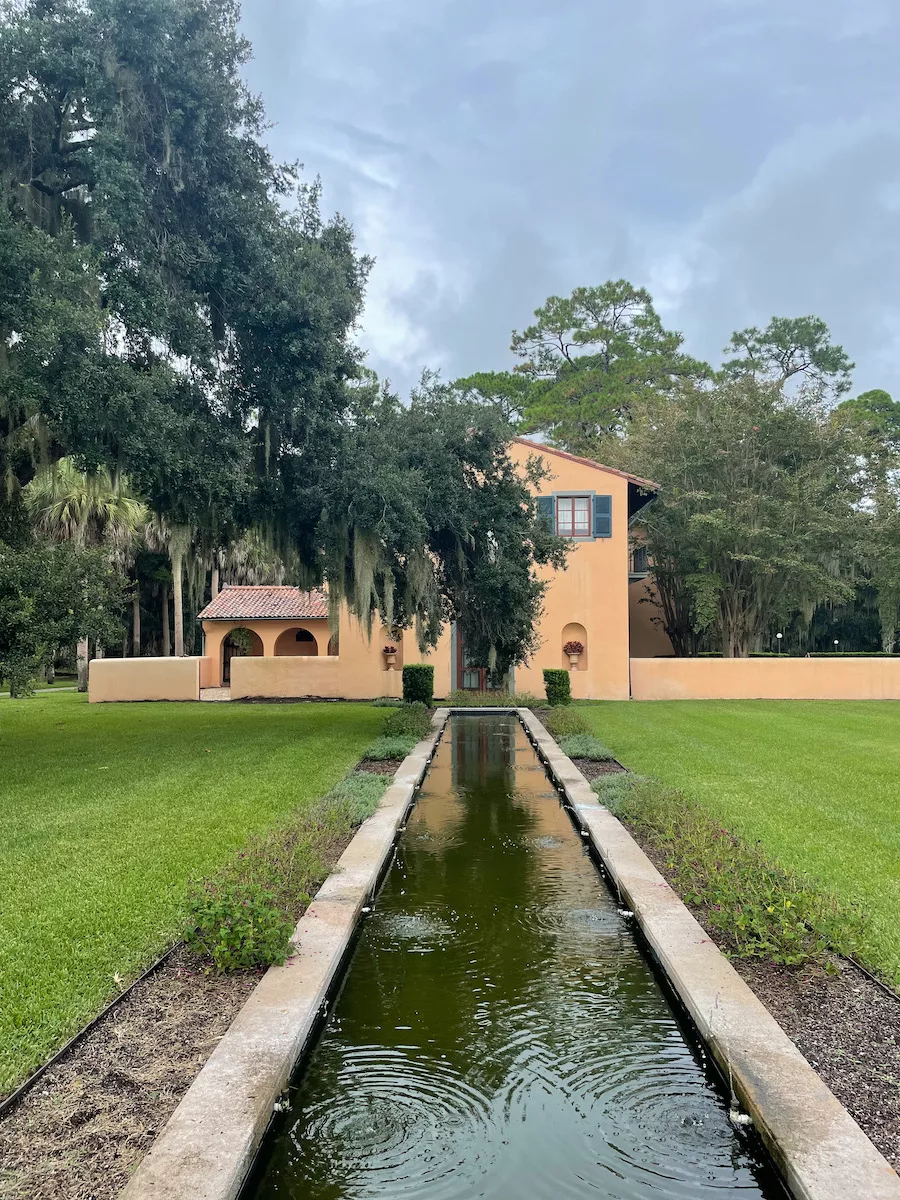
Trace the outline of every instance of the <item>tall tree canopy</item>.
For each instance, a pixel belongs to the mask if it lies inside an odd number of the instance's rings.
[[[815,315],[797,318],[774,317],[765,328],[751,327],[734,333],[725,352],[735,355],[723,364],[722,373],[725,378],[751,377],[757,380],[770,382],[782,388],[793,380],[813,389],[825,399],[834,399],[850,390],[853,364],[842,347],[831,343],[828,325]]]
[[[378,604],[419,625],[426,642],[439,615],[467,614],[473,639],[504,663],[524,654],[540,589],[527,583],[535,560],[550,553],[500,446],[510,432],[488,407],[435,391],[406,415],[383,400],[364,409],[365,375],[353,336],[370,262],[357,253],[347,222],[321,215],[319,184],[300,185],[298,169],[274,164],[265,145],[263,107],[243,84],[239,70],[248,54],[234,0],[0,0],[0,268],[7,282],[0,295],[0,460],[6,509],[38,468],[67,456],[90,477],[122,471],[167,531],[176,594],[189,545],[211,559],[248,532],[307,582],[328,578],[366,621]],[[446,439],[446,462],[431,453],[434,439]],[[394,586],[371,587],[373,568]],[[371,497],[376,475],[384,493]]]
[[[669,634],[678,653],[694,652],[698,634],[710,630],[726,656],[746,656],[775,623],[786,624],[799,611],[809,620],[817,603],[849,599],[855,544],[855,521],[861,492],[856,469],[858,441],[845,427],[830,420],[819,398],[808,391],[786,398],[778,385],[745,378],[722,382],[708,390],[688,389],[633,421],[626,448],[632,468],[660,483],[661,494],[644,512],[648,545]]]
[[[665,329],[647,291],[620,279],[595,287],[577,287],[569,297],[550,297],[535,313],[535,322],[512,335],[511,350],[523,360],[514,370],[531,384],[523,411],[525,429],[543,432],[556,444],[575,453],[596,454],[603,439],[622,430],[635,403],[671,391],[678,380],[707,376],[710,368],[682,353],[683,335]]]

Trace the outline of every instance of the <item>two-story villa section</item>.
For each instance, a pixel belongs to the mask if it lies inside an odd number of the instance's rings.
[[[515,689],[543,695],[543,668],[570,668],[570,658],[562,648],[569,642],[582,643],[583,650],[571,672],[572,693],[575,698],[627,699],[629,695],[629,582],[630,566],[629,527],[638,511],[653,499],[658,487],[655,483],[525,439],[517,439],[510,448],[511,456],[524,467],[530,457],[540,457],[549,473],[538,492],[538,510],[559,534],[573,543],[565,571],[548,571],[549,586],[544,597],[544,610],[539,626],[540,648],[531,662],[514,670]],[[476,676],[466,671],[464,647],[456,646],[456,687],[477,685]]]

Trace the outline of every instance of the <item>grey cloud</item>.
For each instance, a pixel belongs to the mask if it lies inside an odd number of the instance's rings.
[[[599,0],[252,0],[243,18],[257,54],[247,73],[275,122],[270,141],[277,156],[303,160],[309,174],[323,174],[326,202],[352,220],[362,248],[377,257],[361,339],[374,367],[405,389],[427,363],[451,375],[508,365],[508,336],[548,294],[621,274],[651,287],[670,324],[685,331],[691,352],[715,359],[732,329],[779,314],[820,313],[858,363],[857,384],[900,389],[900,309],[894,296],[900,247],[900,166],[895,66],[900,48],[900,12],[887,0],[634,0],[628,5]]]

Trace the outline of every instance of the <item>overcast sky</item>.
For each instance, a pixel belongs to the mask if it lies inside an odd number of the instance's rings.
[[[900,394],[900,5],[896,0],[408,0],[244,0],[244,27],[256,50],[247,78],[267,102],[273,152],[323,177],[326,208],[342,211],[354,225],[360,248],[376,257],[361,336],[372,367],[404,391],[427,364],[449,377],[510,366],[509,337],[549,295],[623,276],[650,289],[667,325],[685,332],[687,351],[717,363],[731,330],[781,315],[820,314],[857,364],[855,390],[879,386]]]

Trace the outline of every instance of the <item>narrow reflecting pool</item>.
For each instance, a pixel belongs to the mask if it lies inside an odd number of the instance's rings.
[[[453,717],[423,788],[374,913],[366,922],[334,1012],[291,1093],[291,1107],[272,1128],[245,1197],[323,1200],[371,1197],[460,1198],[606,1198],[639,1200],[785,1196],[770,1169],[731,1127],[723,1098],[705,1076],[638,945],[581,843],[518,722],[513,717]]]

